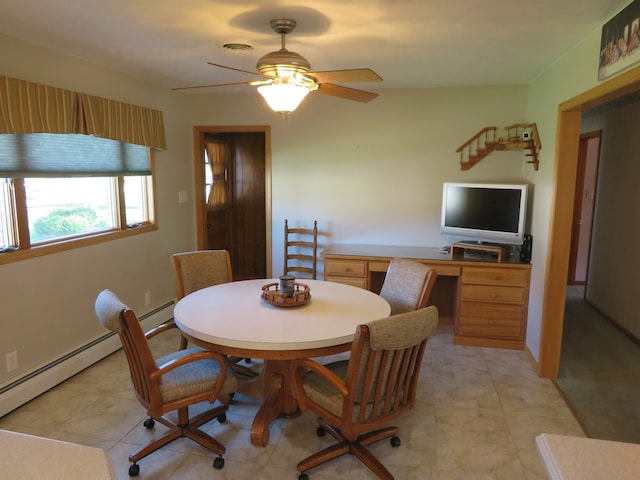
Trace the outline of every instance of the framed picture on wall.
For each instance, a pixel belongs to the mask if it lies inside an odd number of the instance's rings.
[[[631,3],[606,23],[602,27],[601,43],[599,57],[598,80],[603,80],[632,66],[637,64],[640,60],[640,0],[634,0]]]

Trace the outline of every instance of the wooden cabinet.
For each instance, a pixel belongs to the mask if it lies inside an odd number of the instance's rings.
[[[366,289],[369,289],[368,262],[363,260],[326,260],[324,267],[324,280],[351,285]]]
[[[485,267],[463,267],[460,282],[459,309],[454,334],[458,344],[523,348],[524,344],[529,285],[529,269],[499,268],[492,266]]]
[[[458,253],[455,257],[442,254],[436,247],[406,247],[363,245],[333,245],[322,252],[325,280],[348,284],[378,292],[389,263],[393,257],[410,258],[429,265],[439,273],[431,298],[433,303],[438,307],[442,323],[452,323],[455,344],[516,349],[524,349],[525,341],[531,265],[507,256],[508,260],[501,262],[462,256]]]

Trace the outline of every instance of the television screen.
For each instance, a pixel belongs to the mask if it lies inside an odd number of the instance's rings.
[[[504,244],[519,244],[523,242],[525,225],[527,192],[527,184],[485,184],[445,183],[443,189],[443,199],[441,225],[441,234],[472,240],[478,242],[490,242]]]

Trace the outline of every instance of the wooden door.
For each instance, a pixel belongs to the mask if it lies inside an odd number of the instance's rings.
[[[232,179],[232,209],[230,226],[231,245],[230,249],[235,280],[261,278],[266,278],[266,244],[265,233],[266,229],[265,206],[265,145],[264,134],[260,132],[232,133],[233,156]]]
[[[230,252],[234,280],[269,278],[271,269],[270,254],[271,246],[270,195],[270,180],[269,127],[195,127],[196,177],[196,201],[198,237],[198,249],[226,249]],[[213,136],[224,139],[230,151],[228,166],[225,174],[229,192],[229,203],[222,208],[211,211],[207,207],[207,184],[211,176],[206,170],[211,167],[205,164],[205,145]]]
[[[586,284],[587,277],[595,202],[601,135],[601,130],[581,135],[578,154],[578,164],[573,215],[570,257],[569,260],[568,285],[582,285]]]

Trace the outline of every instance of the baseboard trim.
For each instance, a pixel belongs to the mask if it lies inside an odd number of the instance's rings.
[[[110,332],[48,363],[25,374],[0,388],[0,418],[12,411],[109,355],[122,348],[119,338],[115,333]],[[145,331],[171,319],[173,315],[173,309],[174,301],[170,301],[145,314],[140,317],[140,323]]]

